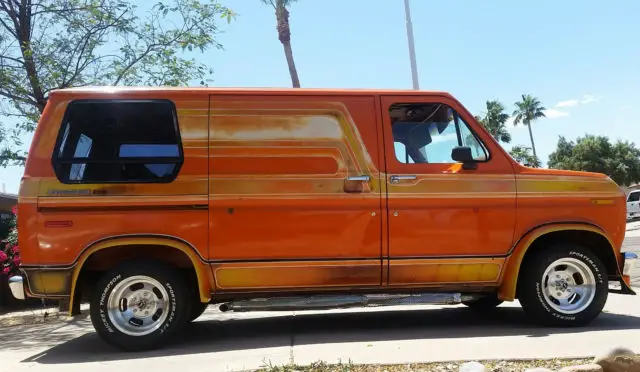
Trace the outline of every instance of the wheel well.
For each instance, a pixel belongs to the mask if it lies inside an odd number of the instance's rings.
[[[193,290],[194,295],[198,296],[198,281],[196,272],[190,259],[186,254],[179,250],[168,246],[158,245],[122,245],[103,249],[91,254],[82,267],[76,283],[76,289],[74,294],[74,303],[78,303],[89,300],[91,295],[91,291],[105,272],[125,261],[142,259],[160,261],[171,265],[179,269],[183,276],[188,287]]]
[[[538,238],[530,245],[525,254],[522,261],[521,266],[525,265],[528,259],[533,253],[546,248],[553,244],[563,243],[580,245],[588,249],[600,259],[606,268],[608,276],[613,276],[617,275],[618,271],[617,261],[612,248],[609,242],[604,236],[592,231],[574,230],[565,230],[548,233]]]

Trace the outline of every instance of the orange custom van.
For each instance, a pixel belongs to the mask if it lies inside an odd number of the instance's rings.
[[[158,88],[84,88],[53,91],[33,138],[20,191],[18,212],[23,275],[10,278],[13,296],[71,300],[71,312],[76,314],[82,301],[89,301],[92,322],[98,334],[109,343],[128,351],[157,348],[214,302],[224,311],[315,309],[412,304],[463,304],[483,311],[517,298],[530,317],[541,324],[570,326],[587,324],[601,312],[610,291],[633,295],[628,274],[638,257],[620,252],[625,233],[625,193],[608,177],[601,174],[529,168],[516,163],[453,96],[442,92],[361,90]],[[619,282],[617,289],[609,288],[609,282]]]

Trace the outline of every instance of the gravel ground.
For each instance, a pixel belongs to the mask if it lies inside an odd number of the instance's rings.
[[[454,362],[431,363],[421,364],[383,365],[357,365],[349,363],[330,365],[323,362],[318,362],[308,366],[298,366],[294,365],[282,366],[265,366],[257,371],[264,372],[345,372],[397,372],[402,371],[413,372],[424,371],[445,372],[458,370],[463,361],[458,361]],[[547,368],[551,370],[558,370],[564,367],[574,365],[587,364],[592,362],[593,358],[578,358],[576,359],[558,359],[536,360],[480,360],[476,361],[486,366],[489,371],[498,372],[515,372],[524,371],[530,368]]]

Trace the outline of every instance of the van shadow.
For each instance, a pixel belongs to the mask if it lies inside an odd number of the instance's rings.
[[[337,313],[282,315],[257,318],[196,321],[192,324],[173,342],[162,349],[146,352],[132,353],[120,352],[101,341],[95,333],[89,333],[55,346],[21,361],[46,364],[81,363],[136,359],[143,358],[245,350],[257,348],[284,347],[329,343],[386,341],[447,338],[468,338],[506,336],[544,337],[551,334],[640,329],[640,317],[619,314],[603,313],[589,326],[570,328],[553,328],[539,327],[529,323],[523,311],[516,307],[500,307],[488,314],[477,314],[465,307],[427,310],[411,310],[350,313]]]

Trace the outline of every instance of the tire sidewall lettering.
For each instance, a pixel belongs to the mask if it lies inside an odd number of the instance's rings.
[[[580,252],[572,251],[569,252],[569,256],[574,257],[587,264],[596,278],[599,285],[605,284],[604,277],[603,273],[599,269],[598,267],[590,257]]]
[[[100,318],[103,325],[106,330],[110,333],[116,332],[111,323],[108,317],[107,305],[107,301],[110,294],[113,288],[117,283],[123,279],[121,274],[118,274],[111,279],[104,288],[102,292],[100,297],[99,308]]]
[[[170,282],[165,282],[164,285],[169,295],[169,307],[170,311],[164,324],[160,327],[159,332],[162,334],[166,332],[171,326],[176,316],[177,307],[177,303],[175,291],[172,286]]]

